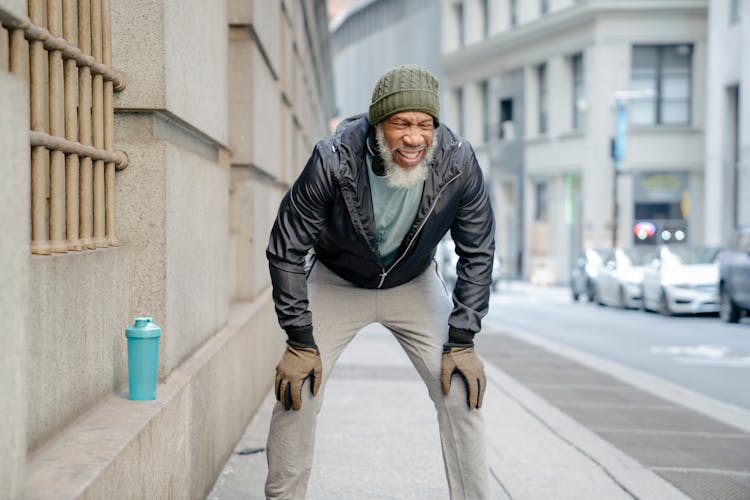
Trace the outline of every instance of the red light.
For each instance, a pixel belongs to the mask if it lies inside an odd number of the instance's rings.
[[[656,230],[656,226],[652,223],[647,221],[643,221],[635,224],[633,228],[634,234],[641,240],[654,236]]]

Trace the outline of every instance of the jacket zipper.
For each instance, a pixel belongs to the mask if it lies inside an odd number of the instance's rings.
[[[381,280],[377,287],[379,289],[381,288],[387,276],[394,267],[405,257],[413,243],[426,223],[433,211],[437,203],[439,198],[445,189],[462,174],[459,171],[456,175],[447,181],[437,194],[430,209],[409,243],[407,247],[401,255],[390,267],[387,271],[383,268],[380,274]]]

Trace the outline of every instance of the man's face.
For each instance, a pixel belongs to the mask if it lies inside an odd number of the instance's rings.
[[[426,113],[417,111],[405,111],[390,116],[382,121],[382,129],[387,143],[392,153],[393,161],[400,167],[407,170],[414,168],[425,159],[429,149],[432,145],[434,132],[434,124],[432,116]]]

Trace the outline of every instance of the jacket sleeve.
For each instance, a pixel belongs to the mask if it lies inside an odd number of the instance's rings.
[[[266,252],[272,282],[274,303],[280,326],[285,330],[291,343],[303,346],[315,346],[312,334],[312,318],[308,306],[308,297],[304,263],[307,252],[316,242],[327,218],[333,191],[333,180],[329,171],[325,166],[321,152],[322,144],[318,144],[300,175],[282,200],[270,236]]]
[[[455,244],[455,250],[458,255],[457,272],[457,279],[452,298],[454,307],[449,319],[449,343],[464,344],[472,342],[473,337],[481,328],[481,319],[487,314],[489,307],[489,299],[495,248],[494,237],[495,228],[493,212],[485,185],[481,169],[470,146],[464,145],[470,149],[464,161],[468,164],[464,171],[465,175],[461,199],[456,216],[451,228],[451,234]]]

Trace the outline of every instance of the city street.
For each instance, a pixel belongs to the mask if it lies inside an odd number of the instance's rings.
[[[726,324],[713,316],[691,317],[666,317],[637,310],[625,310],[597,305],[586,301],[574,302],[567,287],[535,287],[523,282],[507,282],[493,295],[489,314],[484,323],[484,331],[502,330],[509,327],[516,330],[528,332],[637,370],[643,371],[723,402],[750,409],[750,393],[747,389],[747,382],[750,378],[750,321],[746,318],[739,324]]]
[[[692,498],[716,498],[716,492],[722,492],[721,498],[747,498],[750,493],[750,416],[746,381],[750,375],[750,324],[726,325],[714,317],[666,317],[640,311],[608,308],[586,302],[574,303],[567,287],[541,288],[515,282],[506,285],[492,297],[491,311],[476,342],[485,360],[527,387],[546,401]]]

